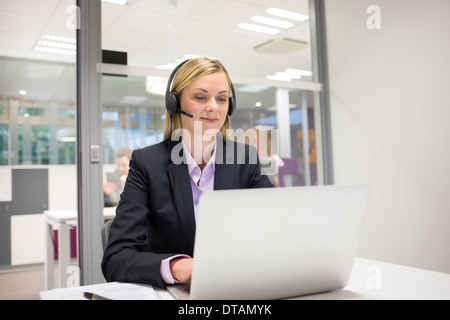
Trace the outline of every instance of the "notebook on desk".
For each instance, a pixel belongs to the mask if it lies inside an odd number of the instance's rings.
[[[190,285],[173,285],[167,287],[176,299],[277,299],[341,289],[347,284],[358,245],[363,222],[369,198],[370,188],[366,186],[339,187],[335,186],[316,186],[312,187],[299,187],[216,191],[203,194],[200,199],[194,254],[193,276]]]

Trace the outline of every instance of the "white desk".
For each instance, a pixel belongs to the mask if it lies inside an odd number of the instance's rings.
[[[344,289],[320,294],[300,297],[295,299],[309,300],[311,299],[356,300],[450,300],[450,274],[437,272],[378,261],[360,258],[355,258],[351,275],[347,285]]]
[[[341,290],[293,298],[302,300],[321,299],[345,300],[354,299],[363,299],[406,300],[426,300],[430,299],[445,300],[450,300],[450,274],[441,273],[377,261],[359,258],[355,258],[352,272],[347,286]],[[61,296],[55,295],[55,292],[48,291],[44,291],[39,294],[43,300],[50,299],[57,297],[64,297],[65,291],[59,292]],[[164,300],[170,300],[174,298],[165,290],[156,290],[156,298]]]
[[[67,273],[67,271],[70,264],[70,229],[77,226],[77,210],[48,210],[44,212],[45,220],[46,250],[44,263],[45,275],[45,289],[48,290],[54,288],[54,257],[53,234],[54,229],[59,229],[58,240],[58,250],[59,272],[59,283],[60,287],[66,287],[67,278],[71,275]],[[115,207],[104,208],[104,215],[105,221],[113,219],[115,215]]]

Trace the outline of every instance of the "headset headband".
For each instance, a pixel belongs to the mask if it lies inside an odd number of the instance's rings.
[[[180,99],[178,95],[170,92],[173,79],[178,71],[186,62],[191,61],[188,59],[179,64],[172,72],[168,80],[166,91],[165,98],[166,109],[170,116],[174,115],[176,113],[181,111]],[[232,82],[230,83],[231,95],[229,98],[229,103],[228,114],[230,117],[236,108],[236,101],[235,90]]]

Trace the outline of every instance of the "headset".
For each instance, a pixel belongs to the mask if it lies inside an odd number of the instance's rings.
[[[182,110],[181,111],[180,97],[176,94],[170,92],[171,87],[173,79],[180,67],[191,59],[188,59],[179,64],[172,72],[169,78],[166,90],[165,99],[166,109],[170,116],[171,116],[177,113],[180,113],[191,118],[194,116]],[[228,115],[231,116],[236,108],[236,97],[234,87],[232,82],[230,86],[231,90],[231,95],[228,102],[229,102]]]

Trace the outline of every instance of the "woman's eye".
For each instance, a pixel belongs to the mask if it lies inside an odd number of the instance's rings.
[[[197,100],[204,100],[207,98],[199,96],[194,98]]]

